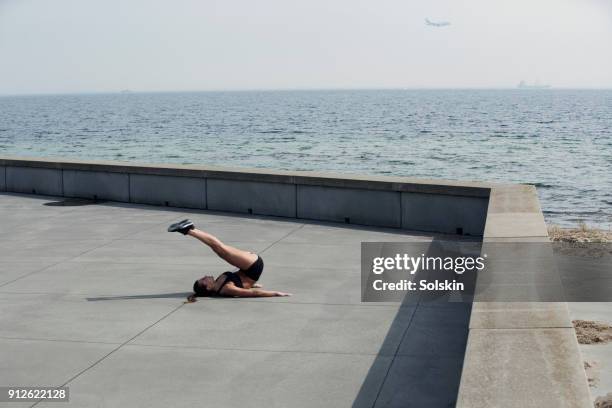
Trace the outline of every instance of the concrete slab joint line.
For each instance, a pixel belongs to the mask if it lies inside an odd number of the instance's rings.
[[[411,315],[409,321],[404,330],[401,336],[400,340],[397,344],[390,363],[388,366],[377,392],[371,407],[373,408],[375,407],[380,397],[386,383],[388,379],[397,355],[398,351],[399,351],[403,341],[406,336],[406,334],[411,326],[418,306],[412,310]]]
[[[63,387],[67,386],[80,376],[93,368],[123,347],[124,346],[129,343],[148,330],[162,321],[185,305],[184,303],[178,306],[166,314],[158,320],[146,327],[135,335],[129,339],[122,343],[105,355],[86,368],[82,370],[59,386]],[[34,403],[31,407],[38,405],[41,401]]]

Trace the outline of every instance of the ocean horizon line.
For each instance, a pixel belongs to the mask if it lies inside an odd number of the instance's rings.
[[[520,89],[515,86],[502,86],[498,87],[346,87],[280,88],[236,88],[202,89],[182,90],[178,89],[174,90],[136,90],[127,88],[125,89],[109,91],[97,91],[93,90],[89,91],[65,92],[60,91],[56,92],[40,92],[8,93],[0,93],[0,97],[56,96],[110,95],[125,94],[166,94],[189,93],[236,93],[265,92],[332,92],[355,91],[454,91],[515,91],[526,92],[541,91],[545,92],[564,91],[611,91],[612,87],[570,87],[554,86],[544,89]]]

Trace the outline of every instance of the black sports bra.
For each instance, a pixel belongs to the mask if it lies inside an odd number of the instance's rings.
[[[224,281],[216,292],[217,295],[220,295],[220,293],[223,287],[230,281],[237,287],[242,288],[243,288],[242,280],[238,274],[239,273],[233,272],[225,272],[220,276],[225,276],[225,280]]]

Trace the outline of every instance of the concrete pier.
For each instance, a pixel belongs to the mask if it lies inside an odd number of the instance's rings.
[[[0,277],[0,341],[3,352],[0,384],[71,386],[71,406],[209,406],[386,407],[517,407],[586,407],[591,405],[585,374],[565,303],[492,302],[423,304],[367,303],[360,302],[360,242],[431,242],[437,239],[482,240],[484,248],[490,242],[547,241],[547,233],[534,186],[530,186],[289,172],[19,158],[0,158]],[[296,293],[290,298],[242,299],[203,299],[193,305],[182,303],[195,278],[222,272],[228,268],[197,241],[164,231],[168,223],[188,217],[229,243],[261,254],[267,264],[262,282],[269,288]],[[525,275],[542,273],[542,269],[526,268]]]

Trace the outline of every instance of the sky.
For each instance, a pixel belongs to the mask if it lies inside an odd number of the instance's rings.
[[[514,87],[521,81],[546,83],[559,88],[612,88],[612,0],[256,0],[0,0],[0,94],[21,94],[138,91],[186,91],[209,90],[378,88],[487,88]],[[432,27],[425,24],[425,19],[452,22],[449,27]]]

